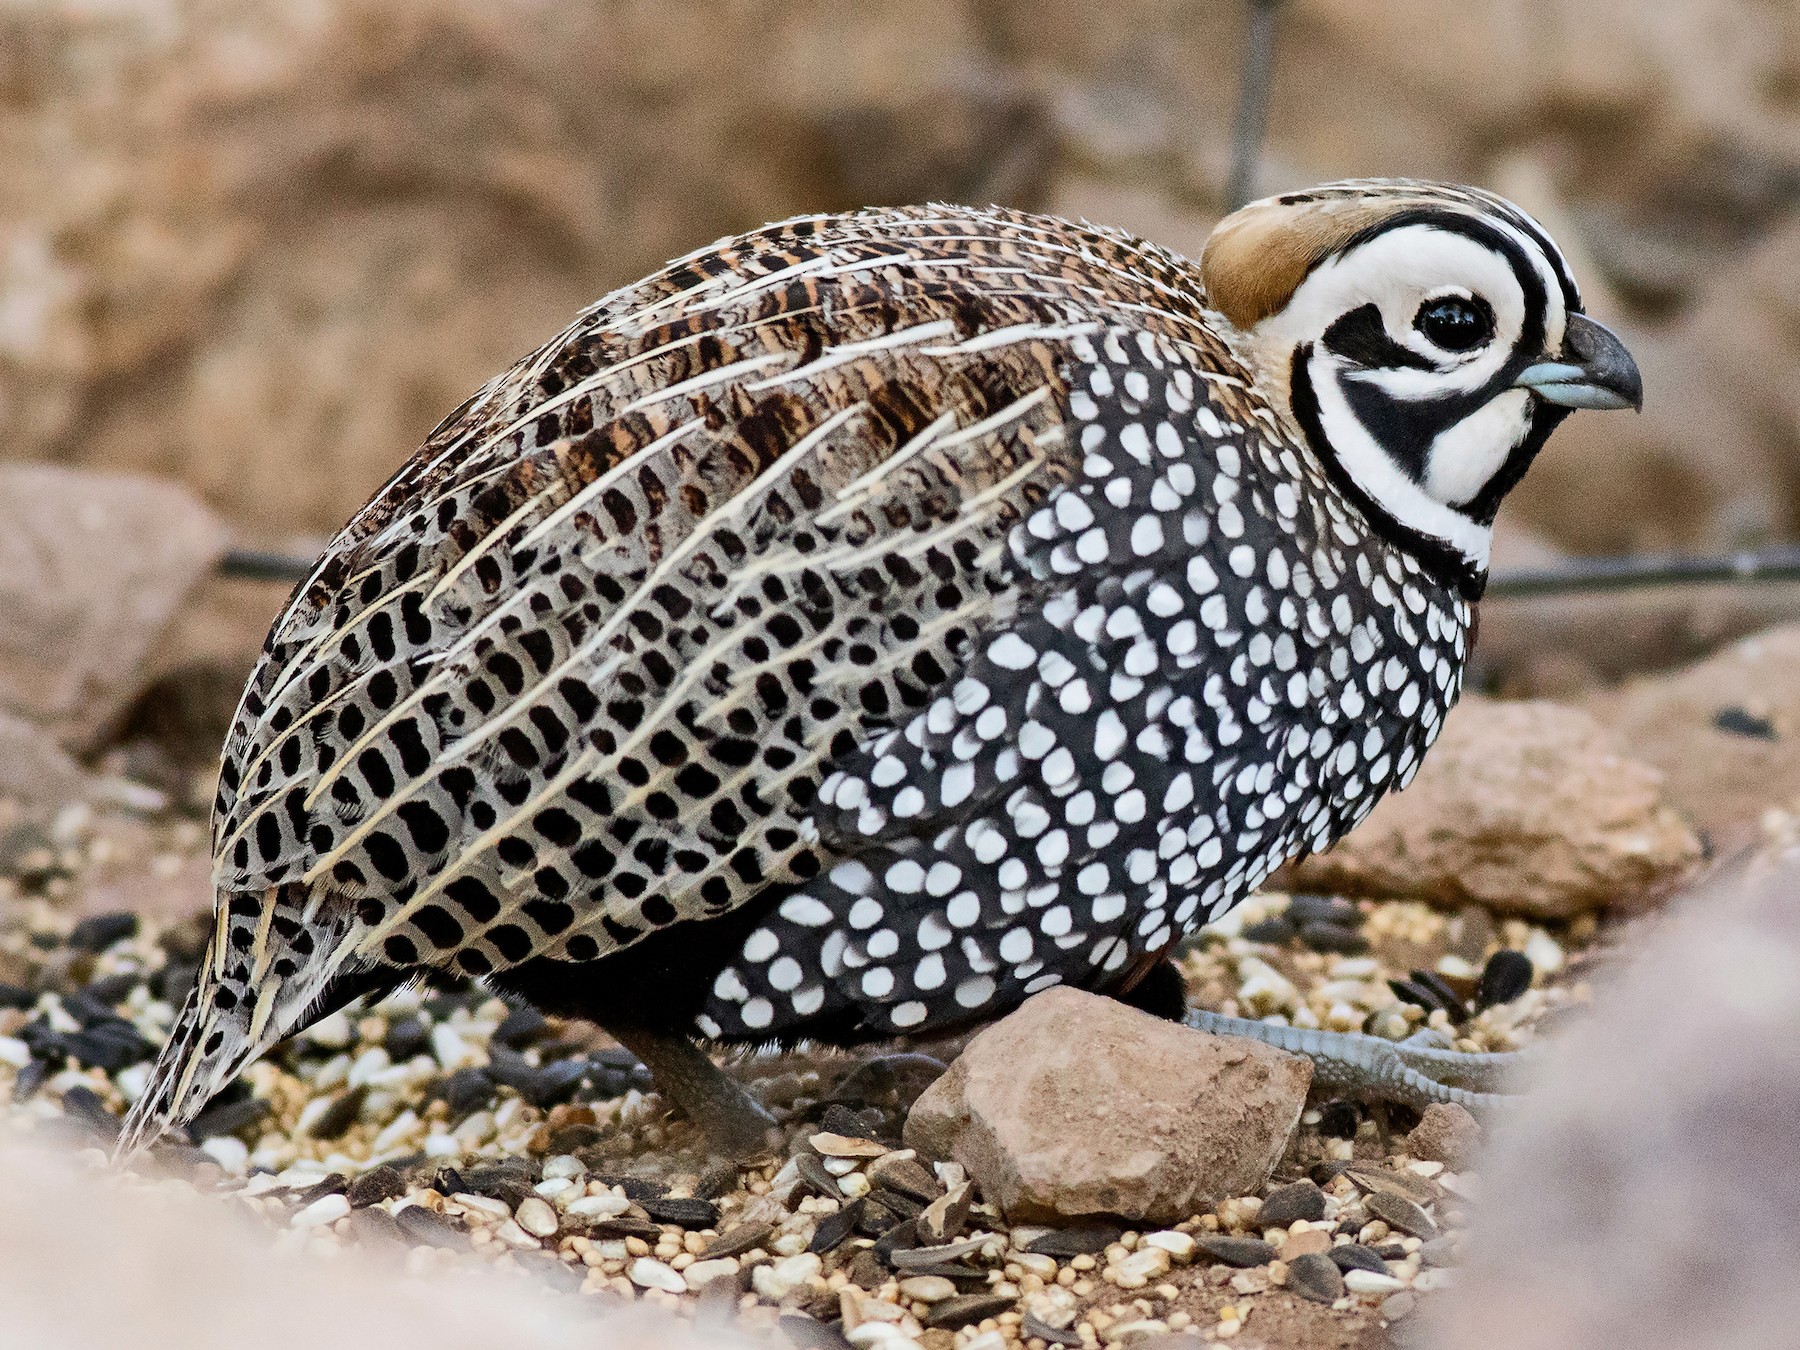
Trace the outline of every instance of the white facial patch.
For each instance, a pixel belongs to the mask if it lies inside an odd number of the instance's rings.
[[[1308,369],[1325,441],[1345,472],[1372,501],[1401,525],[1449,545],[1475,567],[1485,568],[1492,531],[1458,510],[1478,496],[1530,431],[1531,401],[1525,390],[1504,389],[1422,447],[1423,468],[1417,477],[1380,443],[1353,411],[1345,386],[1369,386],[1396,403],[1425,403],[1476,395],[1493,384],[1515,357],[1528,320],[1526,291],[1511,259],[1479,240],[1429,223],[1417,223],[1387,231],[1314,269],[1283,309],[1256,326],[1255,341],[1277,354],[1311,346]],[[1487,341],[1463,353],[1439,348],[1414,326],[1423,305],[1449,297],[1478,301],[1492,313],[1495,331]],[[1386,337],[1420,361],[1368,369],[1327,349],[1326,334],[1340,319],[1372,304],[1379,312]],[[1546,343],[1559,343],[1566,323],[1562,293],[1553,268],[1533,240],[1506,222],[1483,215],[1482,220],[1517,241],[1544,289],[1549,311],[1543,316]]]
[[[1477,523],[1415,482],[1374,438],[1351,409],[1336,375],[1336,358],[1316,347],[1309,367],[1325,439],[1343,469],[1362,492],[1402,526],[1453,547],[1472,567],[1485,570],[1491,545],[1492,528]]]
[[[1466,418],[1437,435],[1428,453],[1423,487],[1428,495],[1453,507],[1465,505],[1476,497],[1500,469],[1530,427],[1530,395],[1523,389],[1510,389],[1498,395]]]

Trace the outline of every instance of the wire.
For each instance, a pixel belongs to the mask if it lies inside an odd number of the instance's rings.
[[[222,576],[238,579],[297,583],[309,576],[315,564],[311,559],[265,551],[233,548],[227,551],[218,563],[218,571]]]
[[[1235,210],[1251,200],[1255,193],[1258,161],[1265,128],[1273,71],[1276,16],[1281,0],[1251,0],[1250,23],[1233,134],[1231,171],[1226,195],[1228,210]]]
[[[1513,599],[1670,586],[1800,580],[1800,547],[1788,546],[1765,551],[1706,556],[1653,555],[1570,559],[1550,567],[1506,570],[1493,575],[1485,595],[1492,599]]]

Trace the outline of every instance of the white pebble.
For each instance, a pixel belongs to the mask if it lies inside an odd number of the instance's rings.
[[[648,1257],[640,1257],[632,1263],[628,1271],[628,1278],[635,1284],[643,1288],[660,1290],[675,1294],[687,1293],[688,1285],[683,1276],[664,1263]]]
[[[135,1103],[147,1087],[152,1066],[149,1061],[144,1061],[126,1068],[114,1075],[114,1083],[127,1103]]]
[[[307,1039],[324,1048],[343,1050],[353,1044],[354,1034],[350,1019],[340,1010],[322,1018],[305,1032]]]
[[[350,1202],[345,1194],[339,1193],[322,1197],[294,1214],[288,1222],[292,1229],[306,1229],[327,1226],[348,1215],[351,1210]]]
[[[1562,968],[1565,958],[1563,948],[1543,930],[1533,928],[1523,948],[1523,954],[1530,960],[1535,971],[1543,975],[1554,974]]]
[[[1386,1294],[1403,1288],[1401,1281],[1393,1276],[1360,1269],[1353,1269],[1345,1272],[1343,1278],[1346,1289],[1354,1293],[1363,1294]]]
[[[1196,1246],[1195,1240],[1188,1234],[1173,1230],[1166,1230],[1148,1234],[1141,1239],[1140,1246],[1146,1245],[1163,1250],[1176,1260],[1185,1262],[1191,1258]]]
[[[352,1065],[346,1081],[350,1087],[355,1087],[371,1083],[375,1077],[392,1067],[390,1057],[384,1048],[374,1047],[357,1058]]]
[[[739,1260],[730,1257],[693,1262],[681,1274],[689,1290],[698,1290],[718,1280],[736,1276],[740,1268]]]
[[[415,1112],[409,1108],[398,1116],[376,1137],[371,1146],[372,1154],[376,1156],[392,1151],[408,1139],[419,1128],[420,1122]]]
[[[1138,1288],[1168,1273],[1171,1265],[1171,1255],[1167,1250],[1153,1246],[1142,1246],[1115,1264],[1110,1273],[1112,1280],[1124,1288]]]
[[[494,1236],[505,1245],[518,1250],[537,1250],[540,1245],[537,1239],[529,1234],[511,1217],[494,1228]]]
[[[215,1136],[202,1141],[199,1147],[229,1175],[244,1175],[248,1169],[249,1153],[247,1145],[241,1140],[232,1136]]]
[[[465,1192],[457,1192],[450,1198],[471,1215],[497,1223],[510,1219],[513,1211],[505,1202],[491,1197]]]
[[[432,1029],[431,1040],[433,1052],[445,1071],[452,1071],[472,1064],[479,1056],[465,1039],[448,1024],[439,1024]]]
[[[557,1232],[559,1225],[558,1216],[550,1203],[541,1197],[531,1196],[520,1202],[514,1214],[514,1219],[523,1230],[537,1237],[551,1237]]]
[[[754,1290],[758,1295],[771,1301],[777,1301],[802,1285],[809,1283],[819,1275],[822,1268],[821,1258],[815,1253],[801,1252],[768,1265],[754,1267],[752,1278]]]
[[[868,1177],[860,1172],[853,1172],[838,1179],[838,1188],[846,1197],[854,1199],[868,1194],[871,1188]]]
[[[592,1195],[572,1201],[567,1207],[567,1213],[574,1217],[586,1219],[601,1219],[615,1217],[624,1213],[629,1206],[629,1200],[622,1195],[611,1193]]]
[[[845,1333],[845,1339],[859,1350],[915,1350],[919,1343],[894,1323],[870,1320],[862,1323]]]

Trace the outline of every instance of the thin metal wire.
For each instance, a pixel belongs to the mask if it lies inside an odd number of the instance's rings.
[[[1486,591],[1487,598],[1506,599],[1638,589],[1663,586],[1800,580],[1800,547],[1790,546],[1763,551],[1709,556],[1671,556],[1655,555],[1572,559],[1550,567],[1501,571],[1493,576]]]
[[[235,548],[227,551],[218,563],[218,570],[222,576],[238,579],[293,583],[306,579],[314,567],[314,560],[302,557],[258,550]]]
[[[1253,199],[1256,187],[1258,162],[1265,128],[1273,72],[1276,17],[1281,0],[1250,0],[1250,22],[1233,134],[1232,161],[1226,197],[1228,210],[1234,210]]]

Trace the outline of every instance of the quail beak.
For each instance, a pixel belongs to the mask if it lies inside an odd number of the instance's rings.
[[[1530,390],[1548,402],[1575,409],[1617,410],[1631,408],[1641,411],[1643,404],[1642,380],[1637,365],[1621,340],[1602,324],[1578,313],[1568,316],[1563,355],[1538,362],[1521,371],[1514,384]]]

